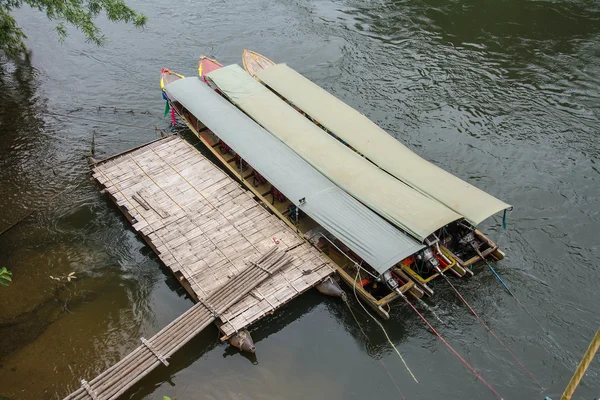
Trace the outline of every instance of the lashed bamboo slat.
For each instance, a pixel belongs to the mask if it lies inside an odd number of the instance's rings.
[[[278,308],[322,280],[333,272],[331,265],[320,257],[318,251],[300,238],[283,222],[260,206],[242,187],[183,140],[175,137],[168,137],[94,165],[93,177],[103,186],[132,223],[134,227],[157,253],[167,267],[180,274],[189,285],[184,285],[193,297],[205,297],[245,266],[247,262],[270,247],[275,240],[293,256],[294,262],[252,292],[258,296],[248,296],[225,313],[221,321],[221,329],[225,336],[233,334]]]

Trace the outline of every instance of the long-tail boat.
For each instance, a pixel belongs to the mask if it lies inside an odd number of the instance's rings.
[[[232,65],[211,72],[205,76],[216,88],[243,111],[287,145],[336,184],[394,225],[426,245],[436,247],[440,254],[460,253],[461,249],[472,246],[469,250],[482,259],[498,248],[488,239],[472,230],[463,216],[397,179],[345,145],[340,141],[327,133],[267,88],[259,83],[237,65]],[[432,257],[428,256],[407,261],[404,271],[413,275],[414,279],[428,292],[427,280],[438,275],[437,267],[428,262]],[[458,276],[472,275],[471,271],[457,263],[452,269]],[[443,240],[459,232],[460,236],[457,240]],[[480,237],[485,238],[485,243],[477,243]],[[468,230],[464,235],[462,230]]]
[[[328,257],[333,260],[343,281],[352,287],[357,296],[367,303],[383,318],[389,318],[389,303],[403,295],[420,297],[424,294],[405,273],[401,267],[408,259],[432,255],[438,266],[445,269],[451,268],[457,264],[449,255],[423,245],[401,232],[335,185],[280,141],[262,128],[198,78],[177,79],[163,73],[161,79],[171,81],[164,85],[165,96],[177,114],[215,157],[269,209],[300,234],[306,237]],[[209,66],[203,64],[215,62],[204,57],[200,62],[202,70],[206,71]]]
[[[512,208],[511,206],[425,160],[410,150],[363,115],[284,64],[276,64],[267,58],[249,50],[244,50],[242,57],[245,69],[258,80],[325,131],[392,176],[429,197],[464,216],[465,220],[458,224],[439,231],[437,235],[445,246],[454,249],[453,255],[461,265],[465,268],[482,259],[488,257],[499,260],[504,257],[502,251],[488,238],[474,227],[493,214]]]

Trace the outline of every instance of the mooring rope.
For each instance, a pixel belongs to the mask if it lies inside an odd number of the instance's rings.
[[[408,299],[404,294],[400,293],[402,297],[405,301],[425,323],[440,340],[454,353],[481,382],[485,384],[490,391],[500,399],[502,400],[502,398],[498,392],[468,363],[449,343],[445,340],[425,318],[414,306]]]
[[[63,110],[69,114],[81,112],[95,111],[98,113],[107,111],[116,114],[143,115],[147,115],[153,118],[162,119],[162,117],[157,116],[152,112],[148,110],[136,109],[128,108],[124,108],[120,106],[112,105],[101,105],[83,104],[78,105],[73,108]]]
[[[367,342],[367,353],[369,353],[369,346],[374,349],[374,347],[365,331],[363,330],[362,326],[358,320],[347,297],[345,292],[342,292],[341,297],[343,301],[347,306],[353,318]],[[381,358],[374,355],[378,360],[390,378],[403,400],[407,400],[406,399],[395,380],[391,374],[389,370]]]
[[[113,125],[120,126],[124,127],[140,129],[149,130],[149,129],[160,130],[155,124],[154,128],[148,127],[144,127],[137,125],[121,123],[109,121],[106,121],[94,119],[82,117],[75,117],[79,120],[82,120],[92,122]],[[73,119],[72,115],[57,113],[55,112],[45,111],[44,114],[60,117]]]
[[[478,314],[466,300],[462,295],[451,282],[447,276],[440,270],[438,270],[447,282],[457,295],[468,308],[471,312],[479,321],[498,341],[506,350],[522,369],[539,385],[539,382],[532,372],[527,369],[521,362],[513,353],[508,346],[496,334],[480,317]]]
[[[516,301],[542,329],[545,333],[547,331],[546,330],[538,320],[525,306],[510,289],[508,286],[495,270],[489,263],[486,259],[485,261],[486,263],[489,268],[493,273],[495,276],[504,287],[507,291]]]
[[[363,309],[380,327],[384,333],[389,343],[401,360],[407,370],[415,382],[419,383],[417,379],[411,370],[408,366],[405,360],[396,347],[389,337],[384,327],[379,320],[378,320],[372,315],[367,310],[359,299],[356,292],[356,287],[358,280],[360,270],[357,269],[357,273],[354,281],[353,290],[355,297],[357,301]]]

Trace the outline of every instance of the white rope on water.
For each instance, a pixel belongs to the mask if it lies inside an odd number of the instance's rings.
[[[363,329],[354,312],[345,292],[343,292],[341,297],[344,302],[347,306],[353,318],[366,340],[366,344],[367,354],[369,354],[369,346],[374,349],[374,347],[366,333]],[[381,357],[377,357],[373,354],[372,356],[377,359],[385,370],[403,400],[407,400],[406,399],[395,380]]]
[[[359,299],[356,292],[356,287],[358,280],[360,270],[357,270],[357,273],[354,282],[353,288],[353,292],[357,301],[361,306],[366,313],[378,324],[384,333],[389,343],[399,357],[402,362],[409,373],[416,383],[419,383],[417,379],[407,364],[405,360],[391,340],[384,327],[371,313],[367,310]]]

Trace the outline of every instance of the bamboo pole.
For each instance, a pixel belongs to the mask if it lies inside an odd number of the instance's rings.
[[[162,348],[163,343],[161,342],[164,342],[164,338],[162,336],[158,337],[156,337],[160,335],[155,335],[151,343],[157,350],[166,355],[168,355],[169,354],[165,353],[166,348]],[[189,321],[186,321],[186,325],[190,323],[194,323],[197,327],[196,321],[197,323],[198,318],[196,317],[191,319],[188,318]],[[251,281],[256,279],[253,279],[255,274],[252,274],[252,276],[247,275],[245,281]],[[145,359],[147,358],[152,359],[149,354],[144,354],[141,359]],[[251,271],[259,274],[257,275],[265,274],[265,272],[263,271]],[[171,343],[178,341],[180,339],[179,334],[178,334],[176,338],[178,340],[171,341]],[[177,328],[177,333],[180,333],[181,329],[181,327]],[[170,353],[174,350],[168,348],[167,352]],[[220,309],[222,308],[220,304],[219,303],[216,307]],[[275,265],[280,263],[277,263],[273,265],[274,267],[278,267],[280,266]],[[245,282],[240,282],[241,286],[245,284]],[[282,257],[277,257],[277,260],[281,260]],[[131,367],[126,369],[128,373],[131,368]],[[230,286],[239,286],[237,285],[227,285]],[[169,333],[173,334],[173,330]],[[102,384],[102,388],[106,387]],[[224,306],[223,308],[229,308],[225,306]],[[277,268],[273,268],[274,271]],[[173,339],[172,335],[170,339]],[[238,289],[237,287],[234,289]],[[216,301],[215,304],[217,304]],[[185,336],[185,331],[184,334]]]
[[[116,377],[126,375],[135,364],[148,357],[152,353],[146,349],[145,345],[141,345],[120,361],[89,382],[90,386],[98,392],[105,390],[113,384],[112,380]],[[163,330],[149,340],[152,346],[162,353],[161,342],[157,344],[159,338],[162,343],[165,339],[163,337],[170,332]],[[190,317],[194,317],[197,313],[198,309],[194,310],[190,309],[179,317],[178,321],[187,326],[188,324],[193,323],[196,318],[190,320]],[[72,394],[73,397],[66,397],[70,400],[77,400],[82,398],[82,394],[85,399],[86,391],[77,391]],[[167,325],[171,328],[178,325],[171,324]],[[203,307],[198,310],[205,310]],[[182,319],[183,315],[187,318]],[[211,314],[206,312],[207,316]]]
[[[118,363],[108,369],[90,382],[93,390],[104,398],[117,398],[161,363],[151,351],[143,345],[137,348]],[[251,266],[239,273],[230,284],[224,285],[223,290],[218,290],[212,295],[207,297],[207,301],[219,313],[224,312],[249,292],[289,262],[292,258],[284,252],[276,253],[275,247],[264,254]],[[156,351],[167,357],[171,355],[182,347],[191,339],[213,322],[215,318],[207,307],[200,303],[176,319],[156,334],[149,342]],[[83,389],[79,389],[65,398],[71,400],[86,400],[89,396]],[[194,327],[191,331],[185,330]]]
[[[573,394],[584,375],[600,346],[600,327],[596,333],[583,357],[583,358],[570,381],[565,390],[560,400],[570,400]]]
[[[177,325],[171,325],[169,331],[165,332],[161,332],[161,335],[155,335],[150,342],[163,356],[168,357],[171,350],[168,345],[171,343],[178,342],[186,337],[185,330],[191,326],[197,326],[197,324],[207,322],[203,329],[212,322],[211,314],[200,302],[195,306],[199,312],[193,313],[188,312],[184,315],[188,318],[180,320],[181,324]],[[119,363],[109,376],[102,380],[95,381],[91,383],[96,391],[106,396],[114,386],[132,379],[133,378],[129,376],[141,367],[142,370],[150,365],[155,357],[142,346],[137,349],[136,358],[127,363]],[[87,393],[82,391],[83,399]],[[78,400],[82,397],[77,397]]]
[[[124,374],[123,370],[129,365],[128,362],[143,355],[143,347],[138,347],[131,353],[118,363],[112,366],[90,382],[90,385],[97,388],[104,388],[107,382],[103,382],[107,376],[108,374],[117,375]],[[160,348],[165,340],[162,335],[166,332],[174,333],[171,330],[175,324],[192,324],[198,322],[197,314],[188,311],[177,318],[156,334],[150,341],[152,346],[162,353],[164,349]],[[261,274],[266,273],[259,268],[254,267],[250,267],[236,275],[243,279],[234,281],[232,285],[227,285],[226,291],[219,291],[215,294],[217,299],[231,292],[239,290],[244,283],[244,280],[252,282]],[[285,254],[282,252],[278,255],[273,256],[278,246],[273,246],[270,250],[263,254],[254,264],[268,263],[274,256],[279,263]],[[70,395],[67,399],[78,399],[80,395],[86,395],[86,392],[81,389]],[[206,309],[200,304],[196,304],[201,309]],[[215,307],[218,306],[217,301],[210,299],[216,304]],[[255,269],[249,272],[248,269]],[[276,263],[272,266],[277,267]],[[181,329],[179,327],[175,332]]]
[[[124,376],[115,383],[126,382],[116,394],[110,393],[106,391],[102,392],[105,397],[109,394],[108,399],[114,399],[121,395],[137,382],[147,375],[153,369],[161,363],[149,352],[152,356],[148,355],[144,355],[142,364],[130,370],[135,376],[128,376],[132,374]],[[184,334],[183,340],[172,341],[173,347],[163,354],[167,356],[174,353],[186,344],[190,340],[214,321],[214,318],[209,318],[198,326],[194,330]],[[238,293],[238,295],[230,299],[223,306],[224,310],[234,304],[249,291],[259,283],[251,282],[247,289]],[[273,265],[274,272],[286,263],[279,262]],[[263,271],[264,277],[258,281],[261,282],[271,275]],[[113,383],[112,387],[116,386]]]

